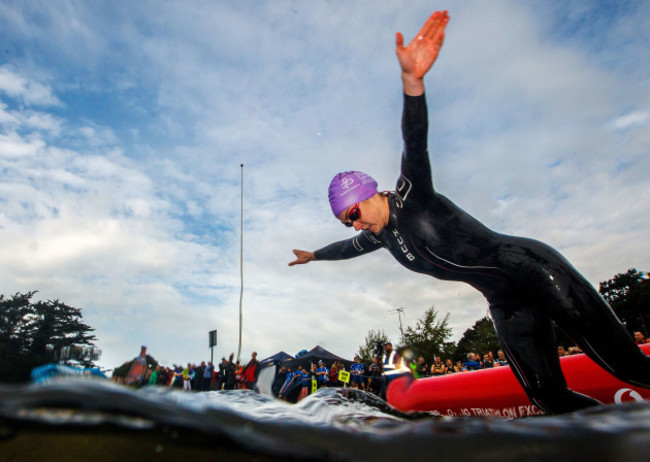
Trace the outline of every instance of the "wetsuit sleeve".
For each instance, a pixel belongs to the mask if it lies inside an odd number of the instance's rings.
[[[428,129],[428,116],[425,95],[417,96],[410,96],[405,94],[402,121],[402,133],[404,145],[401,166],[401,176],[397,188],[398,195],[404,200],[408,194],[413,193],[419,196],[430,196],[434,194],[431,173],[431,169],[427,145]]]
[[[314,252],[316,260],[341,260],[353,258],[376,250],[383,246],[377,235],[367,231],[363,231],[356,236],[350,239],[340,241],[333,243]]]

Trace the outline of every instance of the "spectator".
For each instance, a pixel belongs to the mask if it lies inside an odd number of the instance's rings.
[[[300,374],[298,378],[298,385],[301,389],[296,402],[299,402],[306,397],[309,393],[309,386],[311,382],[311,378],[309,372],[305,369],[303,369]]]
[[[434,376],[438,376],[443,375],[447,373],[447,368],[443,362],[442,361],[440,356],[435,356],[433,365],[431,367],[431,375]]]
[[[419,378],[423,378],[429,376],[429,367],[425,360],[423,356],[419,356],[417,361],[416,370],[417,373]]]
[[[202,390],[204,391],[208,391],[211,389],[213,376],[214,374],[214,367],[212,363],[213,362],[208,362],[208,363],[205,367],[203,375],[203,379],[202,383],[203,387]]]
[[[151,385],[155,385],[158,383],[158,379],[160,370],[160,366],[156,366],[156,367],[151,373],[149,377],[148,384]]]
[[[294,379],[294,377],[298,372],[298,370],[295,374],[290,367],[286,373],[284,382],[280,390],[278,395],[280,399],[286,400],[286,395]]]
[[[566,351],[564,346],[560,345],[559,347],[558,345],[558,356],[560,357],[567,356],[568,354],[568,352]]]
[[[504,350],[498,350],[497,355],[497,359],[495,359],[494,364],[496,366],[507,366],[508,362],[503,351]]]
[[[238,383],[240,381],[243,368],[238,359],[238,361],[235,362],[235,378]],[[235,389],[236,388],[238,388],[236,383]]]
[[[187,368],[184,369],[181,374],[182,375],[183,385],[183,390],[187,392],[190,392],[192,388],[191,387],[191,380],[193,379],[194,375],[194,371],[191,364],[189,363],[188,362]]]
[[[450,359],[445,360],[446,374],[450,374],[453,373],[458,372],[455,368],[452,360]]]
[[[464,369],[468,371],[471,371],[481,369],[481,365],[476,359],[476,354],[472,352],[471,352],[467,354],[467,360],[464,365]]]
[[[257,352],[253,352],[250,360],[247,365],[243,369],[241,374],[240,383],[240,388],[247,389],[253,389],[256,379],[256,375],[259,362],[256,358],[257,358]]]
[[[224,367],[224,390],[234,390],[237,384],[236,375],[236,366],[233,362],[234,354],[232,352]]]
[[[339,372],[339,367],[337,362],[335,361],[332,365],[329,371],[328,376],[329,378],[328,382],[328,386],[333,387],[339,387],[340,385],[338,378]]]
[[[317,379],[318,388],[326,387],[329,377],[329,370],[325,366],[322,360],[318,360],[318,367],[315,374]]]
[[[638,331],[636,332],[634,332],[635,343],[639,345],[647,343],[647,341],[642,332]]]
[[[410,369],[412,374],[416,379],[420,377],[417,370],[417,364],[414,358],[410,358],[408,361],[407,367]]]
[[[157,385],[159,385],[163,386],[168,384],[169,377],[168,372],[169,368],[167,367],[161,366],[160,370],[159,371],[157,381]]]
[[[227,360],[223,356],[220,363],[219,361],[216,369],[215,380],[215,390],[222,390],[225,380],[225,367]]]
[[[381,385],[383,373],[383,368],[381,362],[378,357],[373,357],[372,362],[369,368],[369,375],[367,389],[372,393],[378,396],[382,395],[381,394]]]
[[[483,363],[483,367],[486,368],[490,368],[494,367],[494,359],[490,357],[489,353],[484,355]]]
[[[205,366],[205,362],[201,362],[199,366],[193,365],[194,374],[193,375],[193,379],[191,380],[192,390],[201,391],[202,387],[203,375]]]
[[[365,390],[364,373],[364,366],[359,361],[359,357],[355,355],[353,364],[351,366],[351,386],[352,388]]]
[[[400,366],[401,360],[399,353],[393,350],[392,342],[386,342],[384,349],[384,353],[382,361],[384,370],[394,369]]]
[[[176,388],[183,388],[183,368],[179,365],[174,365],[173,377],[171,383],[170,381],[170,386]]]

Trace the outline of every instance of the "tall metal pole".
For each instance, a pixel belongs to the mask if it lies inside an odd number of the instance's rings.
[[[401,317],[404,312],[404,308],[403,307],[399,307],[399,308],[392,310],[388,310],[391,312],[396,312],[398,315],[400,332],[402,337],[401,341],[403,341],[404,337],[404,334],[402,324],[402,319]]]
[[[244,287],[243,276],[243,172],[244,164],[241,164],[241,211],[240,218],[241,216],[240,227],[240,272],[241,286],[240,290],[239,313],[239,343],[237,357],[237,363],[240,359],[242,340],[242,311],[243,291]]]

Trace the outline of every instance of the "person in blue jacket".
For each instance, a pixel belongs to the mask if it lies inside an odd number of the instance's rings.
[[[318,367],[316,370],[315,374],[317,381],[318,387],[320,388],[327,385],[329,378],[329,370],[324,364],[322,360],[318,360]]]

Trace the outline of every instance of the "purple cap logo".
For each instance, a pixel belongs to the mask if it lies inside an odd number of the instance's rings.
[[[330,184],[328,194],[333,214],[337,217],[344,211],[352,206],[356,203],[366,200],[378,193],[377,186],[377,182],[371,177],[364,173],[356,171],[350,171],[337,174],[332,180]]]

